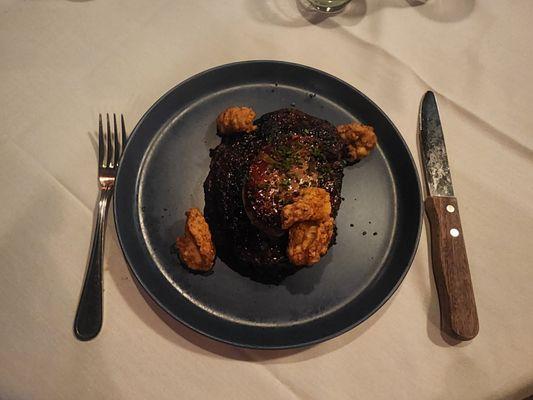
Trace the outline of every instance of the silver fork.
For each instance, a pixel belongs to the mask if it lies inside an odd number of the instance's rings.
[[[105,135],[102,122],[102,117],[100,113],[98,139],[99,143],[98,164],[99,195],[96,220],[93,233],[92,243],[88,265],[84,283],[74,322],[74,331],[77,338],[83,341],[87,341],[97,336],[102,326],[103,317],[102,284],[103,253],[107,213],[114,188],[116,175],[120,159],[127,140],[123,115],[121,113],[121,138],[119,143],[116,114],[113,114],[113,131],[111,131],[109,115],[107,113],[107,129]]]

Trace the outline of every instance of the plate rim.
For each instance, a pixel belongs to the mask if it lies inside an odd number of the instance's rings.
[[[349,83],[325,71],[299,63],[277,60],[257,59],[253,60],[238,61],[214,66],[199,72],[183,80],[172,87],[159,97],[142,116],[131,131],[123,155],[126,154],[131,140],[154,109],[169,95],[185,84],[217,70],[234,66],[246,64],[267,63],[307,69],[334,80],[355,92],[376,109],[393,128],[406,151],[408,159],[413,171],[418,192],[417,201],[418,211],[416,232],[411,253],[403,271],[395,283],[385,296],[364,316],[354,320],[345,327],[330,334],[313,339],[284,345],[257,344],[245,343],[218,336],[193,325],[173,313],[147,286],[143,279],[132,266],[132,262],[124,244],[125,240],[119,228],[117,219],[118,209],[117,196],[113,196],[114,225],[121,250],[130,271],[137,281],[137,286],[150,296],[151,300],[167,314],[175,320],[196,332],[204,336],[219,342],[242,348],[268,350],[281,350],[308,347],[332,339],[349,331],[364,322],[376,313],[396,292],[409,271],[418,251],[423,223],[423,194],[420,176],[413,155],[402,134],[385,112],[365,94]],[[117,187],[123,166],[121,162],[117,172],[115,188]]]

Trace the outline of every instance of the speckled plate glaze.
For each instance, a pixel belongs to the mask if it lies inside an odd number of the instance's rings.
[[[305,346],[329,339],[358,325],[382,306],[397,288],[408,270],[417,248],[421,226],[421,190],[413,159],[401,135],[383,111],[358,90],[333,76],[307,66],[275,61],[249,61],[220,66],[201,73],[176,86],[158,100],[143,117],[131,134],[117,177],[114,206],[116,227],[121,247],[133,274],[149,295],[171,316],[193,329],[214,339],[244,347],[275,349]],[[183,231],[184,211],[193,206],[204,208],[203,184],[209,169],[209,149],[218,145],[214,120],[219,112],[232,105],[249,105],[260,115],[280,108],[294,106],[305,112],[328,120],[335,125],[355,120],[374,126],[380,145],[370,156],[354,166],[345,168],[342,195],[344,199],[337,218],[337,242],[319,264],[299,271],[276,285],[259,283],[241,275],[217,259],[212,275],[205,276],[191,273],[179,265],[172,249],[176,236]]]

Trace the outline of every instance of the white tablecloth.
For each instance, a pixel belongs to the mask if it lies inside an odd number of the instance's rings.
[[[531,51],[533,2],[529,0],[433,0],[416,7],[403,0],[355,0],[345,13],[323,21],[303,17],[293,0],[176,1],[164,0],[1,0],[0,7],[0,181],[2,205],[0,209],[0,399],[12,399],[520,399],[533,394],[533,149],[533,55]],[[340,77],[363,91],[393,119],[416,157],[416,119],[421,96],[428,88],[436,92],[444,125],[454,184],[460,203],[480,321],[480,333],[472,342],[451,346],[440,336],[437,298],[428,261],[425,231],[415,260],[399,291],[379,312],[357,328],[333,340],[301,351],[257,351],[235,348],[209,340],[157,314],[133,282],[119,248],[112,222],[108,225],[105,255],[105,323],[101,333],[93,342],[81,343],[72,335],[72,325],[86,265],[96,194],[96,159],[92,141],[99,112],[124,112],[130,129],[161,94],[190,75],[216,65],[247,59],[279,59],[310,65]]]

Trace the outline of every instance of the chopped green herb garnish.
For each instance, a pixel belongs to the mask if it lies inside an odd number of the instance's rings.
[[[291,184],[291,180],[289,178],[285,177],[281,180],[280,185],[285,190],[289,188]]]
[[[319,147],[313,147],[311,153],[312,156],[317,159],[325,159],[324,155],[322,151]]]

